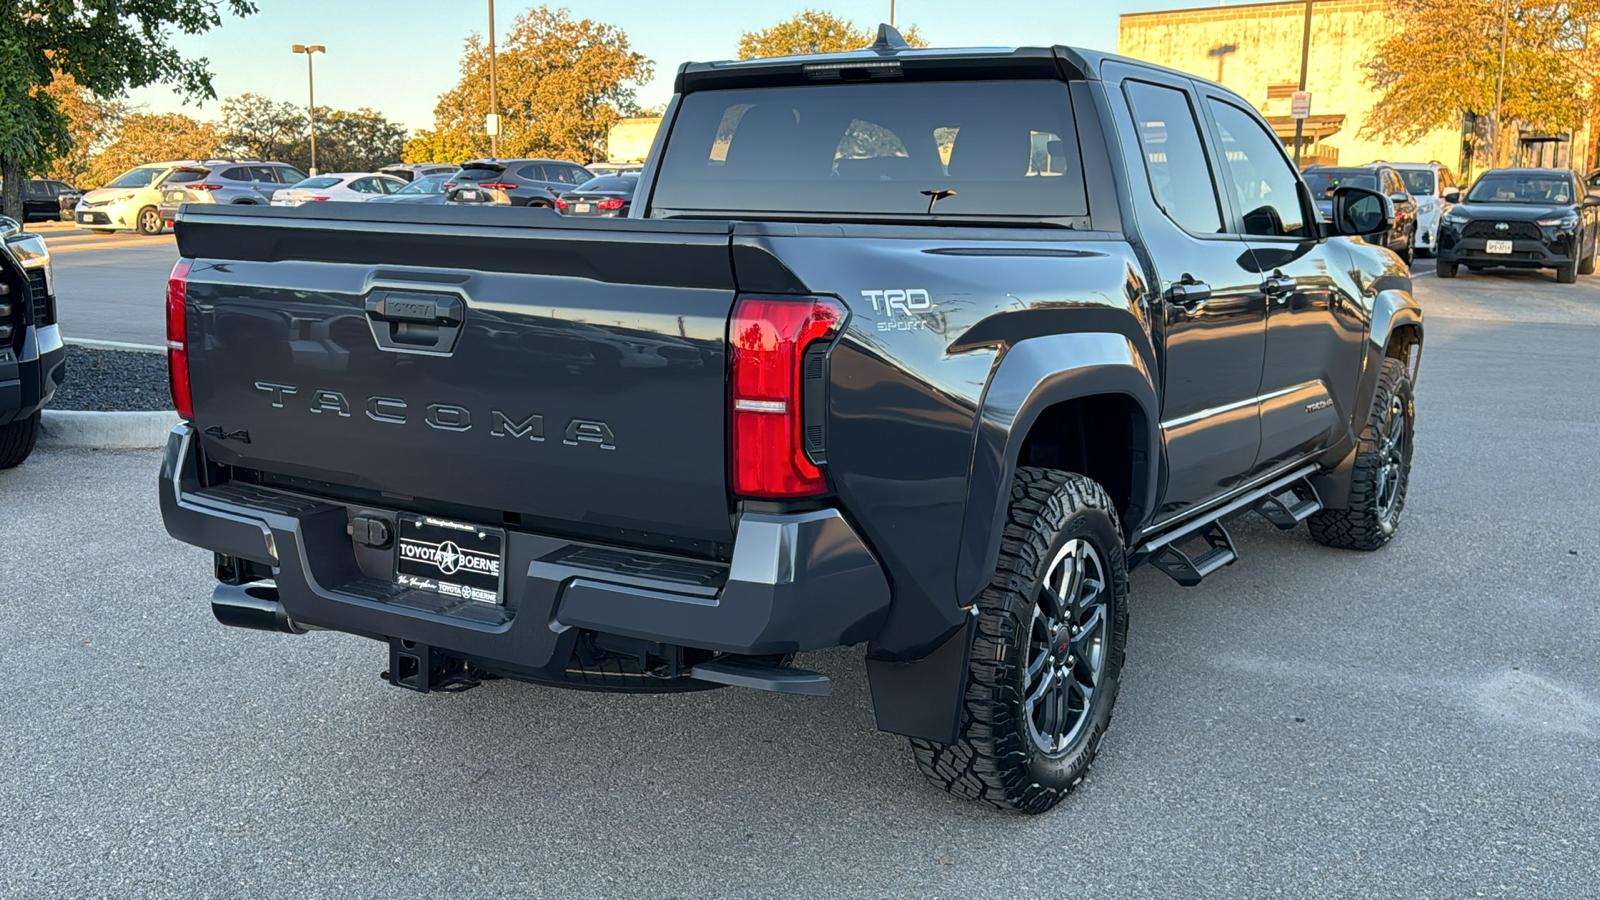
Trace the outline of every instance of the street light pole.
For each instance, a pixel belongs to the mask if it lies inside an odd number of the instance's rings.
[[[310,147],[310,174],[317,174],[316,158],[315,127],[314,77],[312,59],[314,53],[325,52],[326,48],[321,45],[297,45],[292,46],[292,52],[306,55],[308,67],[308,104]]]
[[[497,90],[497,70],[495,41],[494,0],[488,0],[489,29],[488,34],[490,101],[490,114],[493,118],[493,127],[489,128],[491,143],[491,157],[498,159],[498,139],[499,127],[498,116],[499,110]]]
[[[1302,46],[1302,55],[1299,80],[1299,92],[1306,91],[1309,53],[1309,42],[1311,37],[1312,15],[1313,0],[1305,0]],[[1294,162],[1297,170],[1300,166],[1301,158],[1301,148],[1303,137],[1304,119],[1295,118],[1295,133]]]
[[[1492,133],[1492,165],[1498,167],[1500,163],[1501,129],[1501,120],[1503,97],[1503,78],[1504,74],[1509,13],[1509,0],[1502,0],[1502,18],[1499,53],[1499,66],[1497,70],[1495,110]]]
[[[890,0],[890,10],[889,23],[891,27],[895,27],[895,0]]]

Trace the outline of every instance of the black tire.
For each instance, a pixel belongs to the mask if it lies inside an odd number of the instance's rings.
[[[1436,275],[1440,278],[1452,278],[1456,277],[1458,270],[1458,264],[1454,263],[1448,263],[1439,259],[1436,263]]]
[[[36,444],[40,429],[41,413],[36,412],[28,418],[16,421],[0,427],[0,469],[8,469],[19,465],[28,458]]]
[[[1415,257],[1422,259],[1432,258],[1435,255],[1432,249],[1419,246],[1415,248]]]
[[[165,227],[158,208],[152,206],[148,206],[141,209],[136,216],[135,223],[135,230],[142,235],[159,235]]]
[[[536,199],[530,199],[526,204],[527,207],[534,208],[543,208],[548,209],[553,208],[553,205],[547,201],[535,198]]]
[[[1331,547],[1371,551],[1386,545],[1396,532],[1406,499],[1414,438],[1414,400],[1409,374],[1400,359],[1384,358],[1370,417],[1359,438],[1347,508],[1322,510],[1307,519],[1311,535],[1317,542]]]
[[[1020,468],[1015,476],[997,569],[978,599],[976,628],[965,685],[957,742],[948,745],[912,738],[915,763],[928,779],[958,797],[984,802],[998,809],[1040,814],[1056,805],[1087,775],[1112,715],[1124,656],[1127,626],[1128,574],[1116,509],[1101,486],[1085,476],[1042,468]],[[1045,587],[1047,578],[1055,578],[1065,599]]]
[[[1556,279],[1559,284],[1572,284],[1576,282],[1577,276],[1577,269],[1576,265],[1569,265],[1556,268]]]
[[[1410,229],[1407,233],[1404,247],[1404,251],[1401,255],[1401,259],[1408,267],[1412,265],[1415,259],[1414,245],[1415,237],[1415,229]]]
[[[1600,251],[1600,240],[1598,240],[1588,248],[1587,254],[1581,255],[1578,270],[1578,274],[1583,275],[1589,275],[1594,274],[1596,267],[1596,256]]]

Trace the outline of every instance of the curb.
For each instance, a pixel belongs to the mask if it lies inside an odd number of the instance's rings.
[[[168,433],[181,422],[175,411],[105,412],[57,410],[48,409],[43,412],[38,442],[41,447],[64,449],[158,449],[166,446]]]
[[[75,338],[66,338],[64,342],[69,345],[81,346],[88,349],[130,351],[152,353],[166,353],[168,348],[162,346],[123,342]]]

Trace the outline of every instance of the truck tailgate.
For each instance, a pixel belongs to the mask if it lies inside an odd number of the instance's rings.
[[[180,255],[194,261],[187,283],[186,314],[195,424],[210,460],[296,479],[380,492],[401,505],[429,511],[433,500],[486,517],[582,535],[630,532],[653,542],[726,542],[732,538],[725,458],[725,329],[735,295],[727,223],[572,222],[541,211],[501,210],[326,204],[315,210],[184,209],[178,229]]]

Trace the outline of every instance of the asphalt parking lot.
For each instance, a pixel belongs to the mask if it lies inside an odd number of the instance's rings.
[[[144,236],[129,232],[98,234],[64,223],[30,223],[27,229],[43,234],[51,252],[57,294],[59,319],[64,333],[70,337],[136,343],[165,346],[164,295],[166,281],[178,257],[174,235],[170,232],[156,236]]]
[[[902,739],[875,732],[857,649],[814,654],[801,662],[835,679],[831,698],[805,699],[731,690],[665,698],[587,694],[498,681],[461,695],[414,695],[381,684],[382,647],[342,634],[283,636],[223,629],[209,615],[209,555],[166,538],[156,507],[157,453],[44,452],[0,478],[6,552],[0,555],[0,634],[7,635],[0,712],[0,895],[20,897],[861,897],[892,898],[1585,897],[1600,883],[1600,598],[1600,518],[1594,474],[1600,466],[1600,275],[1559,287],[1549,274],[1492,273],[1416,283],[1430,320],[1420,382],[1414,477],[1400,537],[1376,555],[1334,551],[1250,519],[1236,529],[1243,560],[1197,588],[1181,589],[1150,569],[1136,573],[1128,665],[1115,721],[1091,777],[1054,813],[1023,819],[952,800],[919,778]]]

